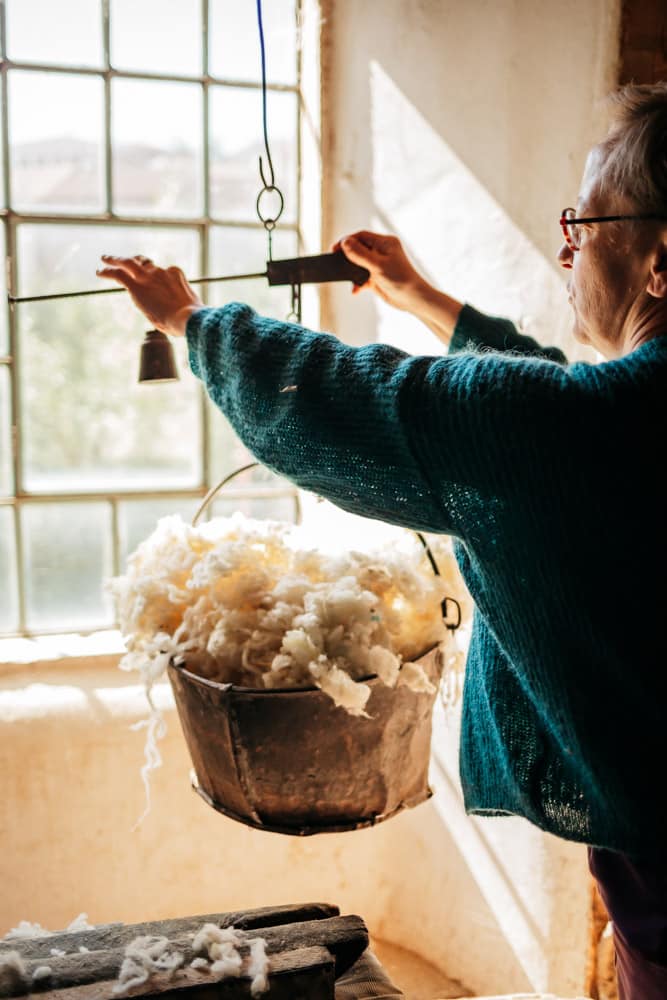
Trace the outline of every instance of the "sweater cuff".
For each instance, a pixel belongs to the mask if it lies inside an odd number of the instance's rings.
[[[504,318],[493,317],[483,313],[466,303],[460,313],[451,339],[448,353],[455,353],[483,346],[489,347],[499,351],[505,351],[514,347],[513,342],[517,335],[516,328],[512,322]]]
[[[188,357],[191,370],[198,379],[204,379],[204,355],[206,344],[206,328],[207,320],[213,312],[218,313],[223,310],[208,307],[204,307],[192,313],[187,322],[185,331],[188,351]]]

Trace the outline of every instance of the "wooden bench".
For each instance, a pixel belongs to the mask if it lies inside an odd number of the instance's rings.
[[[0,942],[0,959],[12,950],[20,955],[32,995],[47,1000],[119,1000],[114,990],[126,947],[135,938],[146,935],[166,937],[185,958],[185,966],[173,974],[160,972],[120,996],[162,1000],[244,1000],[251,997],[247,949],[240,948],[244,960],[240,978],[228,978],[205,969],[193,969],[189,963],[195,956],[192,946],[194,934],[207,922],[222,928],[234,927],[265,939],[270,963],[267,1000],[350,1000],[365,997],[403,997],[402,993],[393,986],[378,961],[368,951],[368,931],[362,919],[353,915],[341,916],[338,907],[315,903],[302,905],[272,907],[227,913],[218,913],[133,924],[108,924],[86,931],[66,932]],[[0,977],[0,997],[27,995],[27,990],[2,983]],[[40,966],[50,968],[50,975],[33,983],[33,975]]]

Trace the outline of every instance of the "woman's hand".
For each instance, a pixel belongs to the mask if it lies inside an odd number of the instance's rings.
[[[410,262],[399,239],[395,236],[379,234],[367,231],[361,231],[342,238],[332,247],[334,251],[341,250],[350,261],[368,269],[371,276],[363,286],[353,286],[353,292],[357,293],[364,288],[371,288],[386,302],[398,309],[413,312],[427,283],[423,279]]]
[[[355,293],[368,286],[385,301],[398,309],[409,312],[424,323],[445,345],[449,344],[463,305],[461,302],[437,290],[420,275],[409,261],[400,241],[397,237],[361,231],[341,239],[334,245],[333,250],[341,250],[349,260],[368,269],[370,273],[368,281],[362,286],[352,288]]]
[[[147,318],[153,327],[172,336],[184,336],[187,322],[192,313],[203,307],[203,304],[187,281],[182,270],[174,266],[163,269],[154,265],[150,259],[140,256],[129,258],[102,255],[104,265],[95,272],[98,276],[116,281],[127,289],[134,303]]]

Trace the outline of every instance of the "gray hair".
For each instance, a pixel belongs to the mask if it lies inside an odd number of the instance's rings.
[[[629,84],[610,95],[611,119],[609,131],[598,147],[604,156],[601,186],[610,194],[617,193],[627,197],[641,212],[653,212],[667,215],[667,81],[650,85]]]

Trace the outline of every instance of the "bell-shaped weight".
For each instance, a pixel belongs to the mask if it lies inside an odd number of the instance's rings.
[[[139,382],[163,382],[179,380],[172,344],[166,334],[154,329],[146,332],[144,340],[141,346],[140,361]]]

